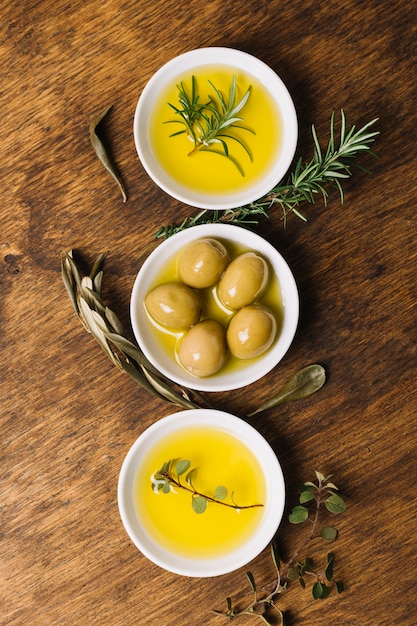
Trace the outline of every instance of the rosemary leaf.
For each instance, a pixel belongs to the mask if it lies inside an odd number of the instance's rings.
[[[296,400],[310,396],[320,389],[324,385],[326,378],[325,370],[321,365],[313,364],[302,369],[286,384],[275,394],[254,411],[248,414],[249,417],[261,412],[268,410],[288,401]]]
[[[98,132],[98,128],[100,124],[112,107],[112,104],[101,112],[91,123],[89,127],[90,140],[94,151],[100,161],[116,182],[122,195],[123,202],[127,202],[127,197],[123,182],[117,169],[105,147],[103,142],[99,136]]]

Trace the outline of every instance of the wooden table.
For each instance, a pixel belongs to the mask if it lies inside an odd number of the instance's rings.
[[[328,379],[320,393],[306,400],[291,403],[249,420],[269,441],[279,456],[287,483],[287,510],[276,539],[285,558],[305,531],[288,523],[287,514],[297,502],[296,486],[320,471],[331,475],[347,497],[348,511],[335,520],[340,536],[330,548],[336,555],[336,577],[344,580],[346,592],[318,602],[295,584],[278,601],[290,625],[411,626],[417,622],[415,583],[416,521],[416,293],[415,202],[416,4],[387,0],[320,2],[293,0],[214,2],[143,0],[115,0],[15,2],[4,0],[1,10],[1,219],[0,236],[1,336],[1,624],[14,625],[184,626],[226,623],[210,611],[225,608],[225,596],[248,601],[250,596],[244,569],[217,579],[185,579],[154,566],[132,545],[120,521],[116,494],[118,474],[127,449],[149,424],[173,411],[171,407],[147,394],[109,362],[75,317],[60,278],[60,254],[73,248],[87,268],[99,252],[107,250],[104,297],[129,329],[129,296],[141,257],[158,227],[196,213],[159,190],[144,172],[133,146],[132,121],[137,100],[148,79],[164,62],[192,48],[217,45],[243,49],[271,65],[289,87],[301,124],[297,156],[312,156],[311,123],[325,145],[331,113],[344,108],[349,122],[359,127],[377,116],[380,135],[374,147],[380,158],[362,160],[373,174],[357,170],[345,185],[345,204],[333,190],[326,208],[321,201],[304,207],[307,224],[291,216],[285,230],[278,210],[257,229],[283,253],[295,275],[301,295],[301,319],[296,339],[283,361],[270,375],[245,389],[211,396],[217,407],[243,416],[304,366],[316,362],[325,366]],[[87,125],[109,103],[114,106],[103,128],[127,187],[129,200],[124,205],[117,189],[92,152]],[[260,584],[270,583],[274,572],[267,548],[250,566]],[[237,624],[261,623],[252,617],[242,617]]]

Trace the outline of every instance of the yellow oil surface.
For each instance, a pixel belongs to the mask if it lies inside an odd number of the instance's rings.
[[[182,429],[160,440],[144,459],[138,472],[135,491],[137,509],[144,528],[151,538],[172,552],[182,557],[209,558],[227,554],[245,543],[259,524],[264,513],[264,506],[260,507],[238,510],[210,501],[205,512],[198,515],[192,508],[192,497],[190,493],[178,488],[167,494],[153,491],[151,477],[168,459],[181,457],[190,461],[198,470],[193,482],[195,488],[206,495],[213,496],[216,486],[225,486],[229,493],[224,502],[231,502],[231,492],[237,505],[265,504],[266,491],[264,477],[258,462],[247,445],[229,433],[211,427],[200,426],[193,428]],[[182,482],[186,483],[183,475]]]
[[[217,321],[226,328],[234,312],[221,306],[216,295],[216,287],[200,290],[204,304],[201,319],[212,319]],[[277,339],[279,336],[282,322],[283,308],[281,293],[279,282],[274,272],[272,272],[267,290],[256,302],[269,308],[274,315],[277,323]],[[168,329],[157,324],[151,317],[147,315],[155,339],[171,358],[178,362],[177,350],[184,333],[180,331]],[[152,288],[165,283],[180,280],[178,269],[180,252],[169,260],[156,278]],[[242,369],[257,359],[243,360],[234,357],[229,354],[226,361],[221,370],[221,373]],[[243,253],[250,251],[255,251],[243,246],[238,245],[222,238],[218,238],[229,252],[230,260]]]
[[[281,142],[280,115],[277,105],[263,85],[253,77],[235,68],[209,66],[198,70],[189,75],[177,77],[162,95],[151,117],[149,137],[152,148],[164,170],[175,180],[191,189],[207,193],[242,191],[254,184],[270,166],[274,155]],[[237,87],[236,102],[240,101],[251,85],[251,93],[249,99],[237,115],[243,118],[241,124],[250,128],[254,133],[244,130],[232,129],[225,132],[240,138],[251,152],[252,160],[236,140],[227,140],[230,156],[237,161],[244,172],[244,177],[232,161],[218,154],[202,151],[189,155],[195,145],[184,133],[171,138],[170,135],[186,128],[180,123],[166,123],[179,118],[167,103],[170,103],[179,108],[177,85],[182,82],[188,93],[191,94],[192,74],[194,74],[201,103],[205,103],[214,92],[208,80],[222,93],[227,101],[233,76],[236,75]],[[222,152],[221,146],[215,146],[217,151]]]

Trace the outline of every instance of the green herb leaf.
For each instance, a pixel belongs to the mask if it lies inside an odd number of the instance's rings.
[[[295,506],[292,510],[291,514],[289,516],[289,521],[294,524],[297,524],[302,523],[307,520],[309,513],[308,509],[306,507],[302,506]]]
[[[275,394],[254,411],[247,415],[250,417],[260,412],[268,410],[288,401],[296,400],[310,396],[320,389],[324,385],[326,378],[325,370],[321,365],[313,364],[302,369],[286,384]]]
[[[343,513],[346,509],[346,505],[342,497],[336,494],[333,494],[326,499],[325,503],[326,509],[333,513],[338,514]]]
[[[334,541],[337,537],[338,532],[335,528],[331,527],[325,527],[320,531],[320,536],[324,539],[328,541]]]
[[[314,499],[314,491],[310,489],[304,489],[300,494],[299,500],[301,504],[307,503],[308,502]]]
[[[306,558],[304,562],[301,566],[301,568],[300,572],[304,575],[304,573],[309,572],[313,572],[313,564],[311,559],[310,558]]]
[[[191,486],[192,486],[194,478],[196,477],[198,471],[199,470],[195,467],[188,472],[185,478],[187,484]]]
[[[256,583],[253,575],[252,572],[249,571],[245,573],[247,577],[253,592],[256,593]]]
[[[334,554],[332,553],[328,553],[327,558],[327,565],[325,571],[325,576],[328,581],[332,581],[333,577],[334,561],[335,561]]]
[[[288,570],[287,576],[289,580],[295,580],[299,579],[300,575],[299,569],[295,567],[290,567]]]
[[[189,460],[180,460],[176,465],[176,471],[178,476],[179,476],[185,473],[189,469],[191,464]]]
[[[312,588],[312,594],[314,599],[322,599],[323,597],[323,585],[320,581],[316,581],[318,582],[315,582]]]
[[[204,497],[200,496],[194,496],[192,499],[192,507],[195,512],[195,513],[200,514],[204,513],[207,507],[207,501]]]
[[[219,500],[223,500],[227,497],[228,493],[228,491],[226,487],[222,486],[217,486],[214,493],[214,497]]]
[[[278,572],[279,572],[281,565],[279,556],[278,551],[276,546],[272,541],[271,546],[271,554],[274,565],[277,571]]]
[[[98,132],[100,124],[109,112],[112,107],[111,105],[104,110],[90,123],[89,130],[90,138],[94,152],[102,164],[116,182],[122,195],[123,202],[127,202],[127,197],[123,182],[102,140],[99,136]]]
[[[342,593],[344,590],[344,583],[341,581],[335,581],[335,586],[338,593]]]

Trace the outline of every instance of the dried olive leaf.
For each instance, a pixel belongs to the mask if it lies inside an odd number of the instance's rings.
[[[186,398],[180,393],[178,393],[174,390],[166,383],[161,379],[154,375],[144,367],[142,367],[143,374],[156,392],[162,397],[176,405],[186,409],[197,409],[201,407]]]
[[[275,407],[282,403],[307,397],[313,394],[317,391],[324,385],[326,378],[325,370],[320,364],[312,364],[302,369],[286,384],[273,396],[266,401],[254,411],[248,414],[249,417],[261,412]]]
[[[122,196],[123,202],[127,202],[127,197],[124,185],[119,173],[108,152],[97,132],[100,124],[112,107],[112,104],[99,115],[91,122],[89,129],[90,139],[95,153],[102,164],[116,182],[120,190]]]

